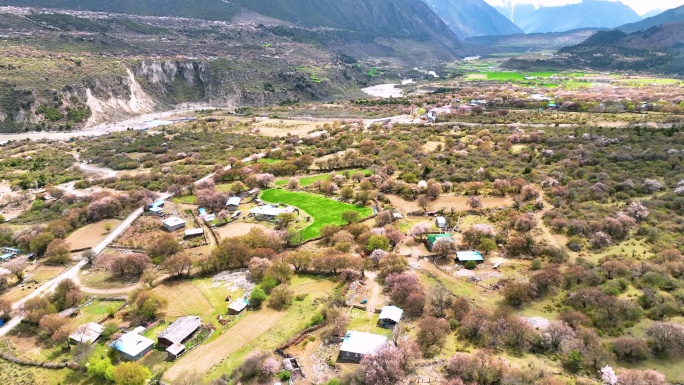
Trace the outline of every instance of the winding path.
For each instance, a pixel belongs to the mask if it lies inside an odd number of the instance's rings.
[[[0,338],[8,333],[22,321],[23,317],[23,307],[26,301],[46,293],[51,293],[61,281],[69,279],[79,282],[78,278],[78,274],[80,270],[87,262],[84,258],[75,265],[51,280],[39,287],[31,293],[16,302],[12,305],[12,309],[16,312],[16,316],[10,320],[0,328]],[[132,224],[143,212],[143,208],[141,207],[132,212],[123,222],[108,234],[108,236],[92,249],[96,254],[100,253]],[[166,199],[171,195],[167,194],[163,194],[159,199]]]

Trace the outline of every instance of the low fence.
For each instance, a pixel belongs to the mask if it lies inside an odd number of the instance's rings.
[[[320,324],[304,329],[295,336],[291,338],[285,343],[279,346],[275,349],[275,353],[285,356],[283,351],[293,345],[299,344],[301,342],[311,333],[325,326],[326,326],[325,322]]]
[[[74,363],[63,363],[45,362],[41,362],[26,360],[15,357],[10,354],[2,352],[4,353],[0,353],[0,358],[13,363],[23,366],[27,366],[38,367],[48,369],[58,369],[56,370],[67,368],[76,369],[78,366]]]

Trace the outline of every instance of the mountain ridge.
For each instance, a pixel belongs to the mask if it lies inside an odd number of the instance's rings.
[[[447,25],[454,32],[458,38],[463,39],[474,36],[497,35],[506,35],[524,33],[521,29],[511,21],[501,14],[493,7],[482,0],[461,0],[455,3],[451,0],[423,0]]]
[[[632,9],[619,1],[614,2],[601,0],[584,0],[580,3],[536,8],[529,4],[522,4],[511,7],[494,7],[527,33],[562,32],[584,28],[614,28],[625,24],[640,21],[641,17]]]
[[[103,0],[1,0],[0,5],[94,11],[151,16],[189,17],[199,19],[234,22],[242,11],[249,11],[297,25],[304,28],[320,28],[344,30],[358,33],[365,36],[429,41],[440,45],[445,51],[454,50],[463,47],[456,36],[446,24],[420,0],[385,0],[381,1],[361,0],[263,0],[256,2],[249,0],[233,0],[229,2],[221,0],[153,0],[145,1],[123,0],[114,2]]]
[[[655,16],[649,17],[637,22],[625,24],[618,27],[619,30],[629,33],[648,29],[659,25],[673,22],[684,21],[684,6],[680,6],[661,13]]]

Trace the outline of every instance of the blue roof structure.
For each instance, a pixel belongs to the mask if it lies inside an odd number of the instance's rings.
[[[130,333],[123,334],[120,338],[110,345],[112,347],[118,351],[132,357],[138,356],[139,354],[155,344],[155,342],[150,339],[135,333],[129,332]]]
[[[9,253],[5,253],[7,254],[0,255],[0,260],[5,261],[6,261],[12,258],[13,256],[13,254]]]
[[[149,205],[150,208],[159,207],[160,207],[164,206],[165,202],[164,200],[158,200]]]
[[[456,252],[458,261],[461,262],[471,261],[472,260],[478,262],[483,262],[484,260],[483,256],[478,251],[470,250],[468,251],[458,251]]]

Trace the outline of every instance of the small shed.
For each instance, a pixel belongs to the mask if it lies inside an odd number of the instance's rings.
[[[73,317],[79,314],[81,310],[77,307],[72,307],[64,310],[58,313],[58,316],[63,317],[61,318]]]
[[[427,238],[427,246],[428,250],[432,250],[433,247],[437,240],[441,238],[452,238],[450,234],[428,234],[426,238]]]
[[[396,212],[395,211],[392,215],[393,220],[399,220],[403,219],[403,215],[400,213]]]
[[[100,336],[103,331],[104,327],[101,325],[94,322],[91,322],[86,324],[81,325],[69,336],[69,340],[74,343],[82,343],[91,344],[95,342]]]
[[[239,298],[229,304],[228,309],[228,314],[234,315],[239,314],[249,305],[249,301],[244,298]]]
[[[113,342],[110,346],[119,352],[120,356],[124,359],[130,361],[137,361],[151,351],[154,347],[154,341],[150,339],[130,331],[129,333],[123,334],[120,338]]]
[[[472,260],[473,261],[477,261],[475,262],[480,263],[484,261],[482,254],[477,251],[471,250],[467,251],[457,251],[456,254],[456,260],[461,263],[464,263]]]
[[[204,234],[204,229],[202,228],[194,228],[192,229],[186,229],[185,232],[185,237],[191,237],[200,236]]]
[[[165,206],[164,205],[165,203],[167,203],[160,199],[160,200],[152,202],[147,208],[150,211],[152,211],[152,209],[160,209]]]
[[[155,215],[161,216],[163,213],[163,208],[159,207],[151,207],[149,210],[149,212]]]
[[[342,343],[338,357],[338,361],[345,362],[359,363],[363,357],[376,351],[388,340],[386,336],[356,331],[348,331],[346,334]]]
[[[177,344],[181,344],[186,341],[201,327],[202,322],[199,316],[185,316],[179,318],[168,326],[165,330],[158,335],[158,344],[167,347]]]
[[[241,203],[241,198],[237,196],[234,196],[229,198],[226,204],[226,209],[230,211],[233,211],[238,210],[239,206]]]
[[[447,222],[446,218],[442,216],[439,216],[435,218],[435,224],[438,228],[443,229],[447,228]]]
[[[10,260],[13,256],[13,254],[7,253],[5,254],[0,255],[0,261],[4,262]]]
[[[176,359],[181,354],[185,351],[185,345],[179,343],[175,343],[167,348],[166,351],[171,359]]]
[[[19,249],[10,247],[5,247],[4,250],[5,253],[14,254],[12,255],[17,255],[21,253],[21,252]]]
[[[394,328],[400,321],[404,311],[400,308],[395,306],[384,306],[381,311],[378,321],[378,326],[385,328]]]
[[[184,220],[178,217],[173,216],[163,220],[162,222],[164,229],[171,232],[174,231],[184,228],[186,225]]]

